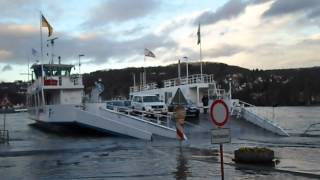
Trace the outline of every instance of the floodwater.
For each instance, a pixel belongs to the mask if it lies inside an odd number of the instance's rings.
[[[220,163],[217,151],[219,147],[210,143],[210,130],[212,126],[207,115],[203,115],[198,119],[188,119],[185,129],[189,140],[181,144],[176,140],[157,137],[151,142],[132,138],[113,136],[99,133],[75,126],[71,126],[63,128],[57,127],[49,129],[38,128],[33,121],[29,120],[26,113],[7,114],[7,128],[10,132],[10,144],[0,144],[0,170],[1,180],[16,179],[36,180],[41,179],[92,179],[175,179],[220,179]],[[224,145],[225,173],[225,179],[314,179],[320,179],[320,130],[320,125],[309,126],[316,123],[320,123],[320,107],[275,107],[274,120],[290,133],[291,137],[279,137],[238,119],[232,119],[229,125],[232,130],[232,143]],[[239,166],[232,162],[233,151],[242,146],[251,146],[268,147],[274,150],[276,157],[281,161],[275,167]],[[0,125],[3,117],[0,113]],[[310,131],[305,132],[308,127]]]

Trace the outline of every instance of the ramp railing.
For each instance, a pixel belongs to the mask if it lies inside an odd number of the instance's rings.
[[[259,116],[268,121],[273,122],[275,122],[270,120],[274,120],[275,117],[273,109],[266,107],[258,107],[249,103],[248,103],[240,100],[236,101],[238,102],[240,107],[243,108],[244,108],[252,113],[253,113]]]
[[[0,130],[0,143],[9,143],[9,132],[10,131],[6,130],[6,112],[4,112],[3,115],[3,122],[2,126]],[[6,110],[5,108],[4,111]]]
[[[309,136],[312,135],[316,136],[320,136],[320,123],[314,123],[310,125],[309,126],[305,131],[304,131],[302,135],[306,136],[309,135]]]
[[[7,130],[0,130],[0,143],[9,143],[9,131]]]
[[[147,121],[151,123],[163,126],[170,128],[172,128],[172,125],[171,120],[172,122],[172,117],[171,115],[158,113],[145,111],[138,110],[127,107],[121,106],[117,106],[107,104],[106,109],[118,112],[128,116],[131,116],[139,118],[142,120]]]
[[[274,113],[269,111],[265,108],[257,107],[249,103],[244,102],[239,100],[233,100],[232,103],[232,109],[231,114],[235,115],[236,113],[237,117],[242,117],[248,121],[274,133],[284,136],[289,136],[288,133],[283,130],[274,120]],[[270,115],[271,114],[272,119],[271,121]]]

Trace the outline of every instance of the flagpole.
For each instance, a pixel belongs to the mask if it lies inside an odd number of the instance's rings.
[[[41,48],[40,46],[41,50],[41,76],[43,77],[44,76],[43,69],[43,44],[42,29],[42,13],[40,10],[40,42]]]
[[[202,66],[202,54],[201,41],[200,42],[200,68],[201,78],[201,82],[202,80],[203,71]]]
[[[202,61],[202,52],[201,41],[200,26],[200,22],[199,24],[199,32],[200,44],[199,48],[200,52],[200,67],[201,81],[201,83],[203,79],[202,75],[203,76]]]
[[[43,86],[44,82],[44,75],[43,60],[43,45],[42,30],[42,13],[40,10],[40,38],[41,44],[40,42],[41,48],[41,79],[42,87],[41,85],[42,89],[41,87],[42,95],[42,103],[43,107],[45,105],[44,94],[44,90]]]
[[[27,70],[28,76],[27,80],[29,85],[30,82],[29,81],[30,72],[29,71],[30,68],[29,67],[30,60],[30,56],[28,56],[28,64],[27,68],[28,68]]]
[[[146,57],[144,54],[144,66],[143,79],[143,86],[145,86],[146,82],[146,72],[145,65]]]

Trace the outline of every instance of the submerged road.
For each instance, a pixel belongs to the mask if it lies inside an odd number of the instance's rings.
[[[1,179],[123,179],[215,179],[220,177],[219,160],[216,146],[210,144],[210,130],[212,126],[206,115],[201,115],[200,119],[191,119],[187,121],[186,130],[189,141],[182,143],[182,147],[177,140],[156,137],[152,142],[129,138],[112,136],[96,133],[77,127],[49,132],[29,125],[34,123],[27,119],[25,113],[9,115],[8,124],[11,135],[10,145],[0,144],[0,169]],[[240,120],[232,120],[229,125],[232,130],[232,144],[225,144],[225,179],[319,179],[317,173],[320,172],[318,165],[320,159],[314,154],[320,154],[320,149],[311,147],[320,145],[312,138],[300,139],[304,137],[279,137]],[[232,161],[233,151],[239,147],[248,146],[268,146],[275,150],[276,154],[280,159],[280,163],[275,167],[277,169],[245,167],[236,166]]]

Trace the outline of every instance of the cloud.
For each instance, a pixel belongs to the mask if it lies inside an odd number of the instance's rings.
[[[56,2],[48,0],[9,0],[11,1],[4,0],[0,0],[1,7],[3,7],[0,12],[1,20],[12,21],[16,21],[16,20],[21,18],[25,21],[31,20],[36,17],[39,17],[39,11],[42,9],[50,9],[50,11],[44,13],[46,14],[48,13],[56,18],[64,14],[64,11],[62,7]]]
[[[1,71],[4,72],[13,70],[12,66],[8,64],[4,66]]]
[[[320,12],[320,1],[318,0],[276,0],[278,1],[274,1],[274,2],[269,10],[265,12],[263,16],[266,17],[272,17],[289,14],[291,13],[302,12],[308,15],[306,16],[309,17],[315,17],[319,16]]]
[[[219,8],[215,11],[208,10],[199,15],[199,17],[195,19],[194,24],[198,24],[200,22],[205,25],[217,23],[217,22],[225,20],[229,20],[233,18],[235,18],[242,14],[248,6],[253,5],[257,5],[265,3],[270,1],[272,0],[250,0],[246,1],[242,0],[230,0],[225,4]]]
[[[224,45],[221,45],[217,48],[213,48],[208,50],[204,53],[206,56],[206,58],[210,58],[227,57],[232,56],[245,50],[246,49],[240,46],[236,45],[222,44]]]
[[[119,41],[115,41],[111,36],[108,40],[102,36],[96,36],[93,38],[82,40],[76,37],[68,40],[63,40],[57,47],[57,52],[59,52],[69,59],[73,58],[76,52],[82,53],[93,60],[89,63],[96,64],[101,64],[111,62],[116,59],[125,62],[128,57],[138,55],[143,56],[143,49],[146,47],[153,49],[162,48],[160,47],[168,48],[176,46],[175,42],[169,38],[165,36],[161,35],[161,36],[153,34],[147,34],[139,38],[129,40]],[[75,53],[69,53],[73,51]]]
[[[5,61],[9,61],[10,63],[17,64],[24,62],[26,62],[27,56],[27,51],[31,52],[31,47],[35,48],[39,46],[39,30],[36,28],[30,25],[20,25],[16,24],[0,23],[0,59],[2,62]]]
[[[219,8],[214,12],[209,10],[210,11],[206,11],[198,17],[195,21],[196,25],[199,22],[201,22],[201,24],[213,24],[219,21],[224,20],[230,19],[236,17],[240,14],[244,12],[246,6],[247,6],[246,2],[239,0],[231,0],[226,3],[226,4]]]
[[[0,60],[5,60],[11,57],[12,55],[12,53],[10,51],[6,50],[0,49]]]
[[[129,0],[108,0],[110,1],[105,1],[92,9],[89,19],[83,24],[89,27],[96,26],[101,26],[114,22],[124,22],[144,17],[155,9],[159,3],[159,1],[155,0],[141,0],[137,1]]]
[[[265,16],[280,0],[255,0],[251,1],[231,0],[215,11],[205,10],[189,11],[184,14],[176,14],[170,18],[161,18],[157,15],[157,22],[153,21],[151,26],[148,21],[144,23],[135,20],[150,15],[157,6],[156,1],[151,1],[139,7],[140,1],[131,2],[122,0],[118,1],[103,1],[101,7],[94,7],[88,22],[98,25],[107,25],[107,30],[96,31],[91,28],[74,32],[68,30],[62,31],[56,25],[55,36],[59,37],[54,48],[54,55],[62,57],[62,63],[75,63],[79,54],[85,54],[83,61],[90,70],[96,70],[107,64],[107,68],[122,68],[130,66],[149,65],[163,65],[176,62],[177,58],[185,56],[189,57],[190,61],[199,61],[199,48],[196,33],[198,20],[205,24],[201,29],[203,60],[208,61],[220,62],[252,68],[282,68],[288,66],[305,66],[316,65],[317,54],[320,50],[320,42],[309,37],[315,34],[314,28],[316,25],[309,23],[301,25],[297,19],[307,15],[317,16],[317,7],[305,6],[306,11],[302,10],[286,11],[291,16],[282,16],[282,13]],[[17,65],[26,64],[28,56],[32,57],[30,48],[36,48],[40,55],[39,40],[39,29],[38,24],[19,24],[15,21],[0,21],[0,64],[9,64],[16,70]],[[156,54],[157,58],[143,64],[143,48],[148,48]],[[122,3],[131,4],[133,8],[140,8],[141,13],[126,7],[126,11],[120,8]],[[120,10],[112,9],[112,12],[105,12],[106,8],[111,8],[110,3],[118,3]],[[45,56],[44,60],[45,64],[50,59],[45,55],[51,50],[45,46],[44,51]],[[114,30],[110,29],[116,23],[124,23],[120,26],[129,25],[124,27],[117,26]],[[46,30],[44,30],[44,41],[46,41]],[[128,13],[132,16],[123,13]]]
[[[138,25],[134,27],[123,31],[122,30],[121,34],[125,34],[126,36],[126,34],[130,35],[140,33],[145,29],[146,29],[146,27],[142,25]]]
[[[273,0],[252,0],[247,2],[249,4],[247,5],[253,4],[253,5],[265,3]]]
[[[72,36],[72,35],[62,32],[56,32],[56,36],[60,38],[55,41],[54,53],[56,56],[61,56],[64,62],[70,62],[76,59],[78,54],[85,54],[86,59],[90,60],[90,63],[99,65],[117,59],[124,62],[132,56],[139,55],[143,56],[143,49],[147,47],[154,50],[161,48],[172,48],[177,44],[169,37],[164,34],[160,34],[158,35],[153,33],[145,34],[140,37],[127,40],[116,40],[113,36],[109,36],[103,33],[92,33],[85,35]],[[26,64],[28,56],[32,57],[31,54],[31,48],[35,48],[40,54],[39,29],[30,25],[4,24],[0,24],[0,60],[3,62],[9,62],[12,64]],[[49,58],[45,55],[51,52],[50,47],[46,47],[46,37],[44,36],[44,62],[47,62]]]

